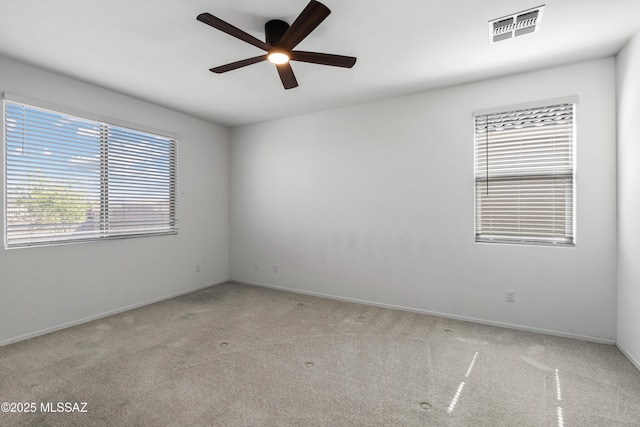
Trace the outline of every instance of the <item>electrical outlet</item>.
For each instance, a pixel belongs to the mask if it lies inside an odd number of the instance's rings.
[[[516,299],[516,291],[514,290],[506,290],[506,300],[507,302],[514,303]]]
[[[255,270],[259,270],[259,262],[255,261],[257,262],[254,262],[254,268]]]
[[[274,273],[277,273],[278,271],[278,265],[274,265]]]
[[[200,265],[196,265],[195,268],[196,272],[200,272]]]

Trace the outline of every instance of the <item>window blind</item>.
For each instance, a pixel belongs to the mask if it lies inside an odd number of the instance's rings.
[[[176,211],[176,141],[171,138],[81,118],[21,103],[4,100],[5,142],[5,246],[14,247],[108,238],[173,233],[177,232]]]
[[[475,115],[475,220],[476,242],[510,242],[573,245],[574,241],[574,103],[565,103],[556,105],[490,114]]]

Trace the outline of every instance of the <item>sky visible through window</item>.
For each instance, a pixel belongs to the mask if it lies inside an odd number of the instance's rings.
[[[31,175],[40,175],[45,180],[64,185],[69,183],[71,177],[72,183],[90,199],[99,199],[100,191],[100,125],[71,119],[45,110],[6,108],[6,131],[7,169],[13,171],[7,178],[7,189],[15,189],[29,181]]]

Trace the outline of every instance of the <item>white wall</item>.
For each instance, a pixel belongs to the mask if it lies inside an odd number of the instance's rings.
[[[616,241],[615,60],[606,59],[339,109],[231,129],[231,277],[238,281],[441,314],[614,343],[616,336]],[[474,243],[473,110],[562,97],[578,94],[577,201],[577,244],[575,249],[517,245],[479,244]],[[505,289],[517,290],[517,303],[504,302]]]
[[[62,76],[0,57],[0,92],[10,92],[46,102],[178,134],[180,138],[178,148],[178,202],[179,234],[175,235],[23,249],[0,250],[0,345],[90,318],[227,280],[229,276],[228,179],[228,129],[163,108]],[[195,268],[197,264],[201,265],[199,274]]]
[[[229,133],[225,128],[81,82],[0,57],[0,90],[179,134],[179,235],[0,251],[0,344],[229,279],[385,305],[610,342],[616,339],[615,136],[615,61],[607,59],[233,129],[229,164]],[[577,246],[573,248],[476,244],[473,240],[473,167],[472,110],[554,98],[578,94],[578,141]],[[631,239],[620,238],[620,344],[639,359],[637,306],[638,288],[631,285],[640,273],[630,260],[635,255],[638,233]],[[638,113],[638,77],[640,57],[637,38],[619,58],[621,85],[619,107],[624,107],[619,124],[622,157],[633,161],[639,130],[630,115]],[[633,168],[622,166],[620,176],[621,194],[630,194],[621,200],[621,235],[637,231],[631,219],[640,202],[634,194]],[[516,289],[517,303],[504,303],[504,289]],[[229,268],[229,212],[231,216],[231,272]],[[231,176],[231,202],[229,207],[229,172]]]
[[[640,33],[638,33],[617,56],[618,132],[618,317],[617,321],[618,335],[618,345],[640,370]]]

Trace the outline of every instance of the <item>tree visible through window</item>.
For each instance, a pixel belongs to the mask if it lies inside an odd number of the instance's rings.
[[[476,241],[481,242],[530,243],[565,245],[574,245],[574,187],[575,179],[573,154],[574,148],[574,103],[562,104],[475,115],[475,219]]]
[[[176,211],[176,141],[171,138],[81,118],[5,99],[4,129],[5,133],[5,243],[7,247],[13,247],[108,238],[173,233],[177,232]]]

